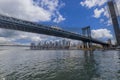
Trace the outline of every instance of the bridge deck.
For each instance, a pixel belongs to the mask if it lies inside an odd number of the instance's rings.
[[[60,29],[56,29],[48,26],[42,25],[35,23],[23,20],[17,19],[12,17],[8,17],[6,16],[0,15],[0,28],[9,29],[22,31],[36,33],[40,34],[44,34],[54,36],[66,38],[77,40],[79,40],[87,42],[91,42],[103,45],[109,45],[106,43],[101,41],[91,38],[86,37],[79,34],[78,34],[71,32]]]

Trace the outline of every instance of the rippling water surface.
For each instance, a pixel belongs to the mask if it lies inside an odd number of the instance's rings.
[[[120,51],[97,51],[91,52],[87,51],[75,50],[34,50],[28,50],[28,48],[23,48],[17,47],[19,48],[11,47],[0,47],[0,80],[120,80]]]

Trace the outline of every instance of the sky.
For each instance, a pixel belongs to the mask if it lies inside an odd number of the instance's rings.
[[[111,39],[113,43],[114,41],[115,43],[114,32],[112,24],[108,10],[107,1],[110,1],[108,0],[0,0],[0,15],[4,15],[13,17],[29,21],[34,22],[40,24],[52,26],[56,26],[60,27],[65,30],[70,31],[81,34],[81,28],[86,26],[90,26],[91,28],[91,33],[93,38],[103,40],[101,41],[106,41],[107,39]],[[12,30],[0,29],[0,44],[9,44],[13,43],[28,44],[31,42],[38,42],[42,40],[48,40],[61,39],[57,37],[56,37],[38,34],[24,32],[16,31]],[[113,0],[117,3],[118,11],[120,11],[120,0]]]

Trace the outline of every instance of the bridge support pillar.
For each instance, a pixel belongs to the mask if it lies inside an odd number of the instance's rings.
[[[104,45],[103,44],[103,49],[108,49],[109,47],[110,46]]]
[[[83,35],[88,37],[89,39],[90,37],[90,41],[86,42],[84,40],[83,45],[85,49],[90,49],[91,47],[91,31],[90,26],[88,26],[83,28],[82,29],[82,33]]]
[[[88,43],[89,48],[92,48],[92,44],[91,41],[89,42]]]
[[[85,49],[89,49],[93,47],[90,46],[92,46],[91,42],[83,42],[83,47],[81,48]]]
[[[84,42],[83,43],[83,49],[88,49],[90,47],[89,44],[90,43]]]

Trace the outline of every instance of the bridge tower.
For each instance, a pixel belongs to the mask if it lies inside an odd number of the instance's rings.
[[[117,5],[115,8],[115,3],[113,1],[109,1],[108,4],[110,14],[112,21],[114,29],[116,39],[117,43],[117,46],[120,46],[120,31],[119,22],[118,22],[116,10],[117,10]]]
[[[88,26],[83,28],[82,29],[82,35],[87,37],[91,39],[91,31],[90,26]],[[86,48],[90,48],[91,46],[91,41],[87,42],[83,41],[83,47]]]

